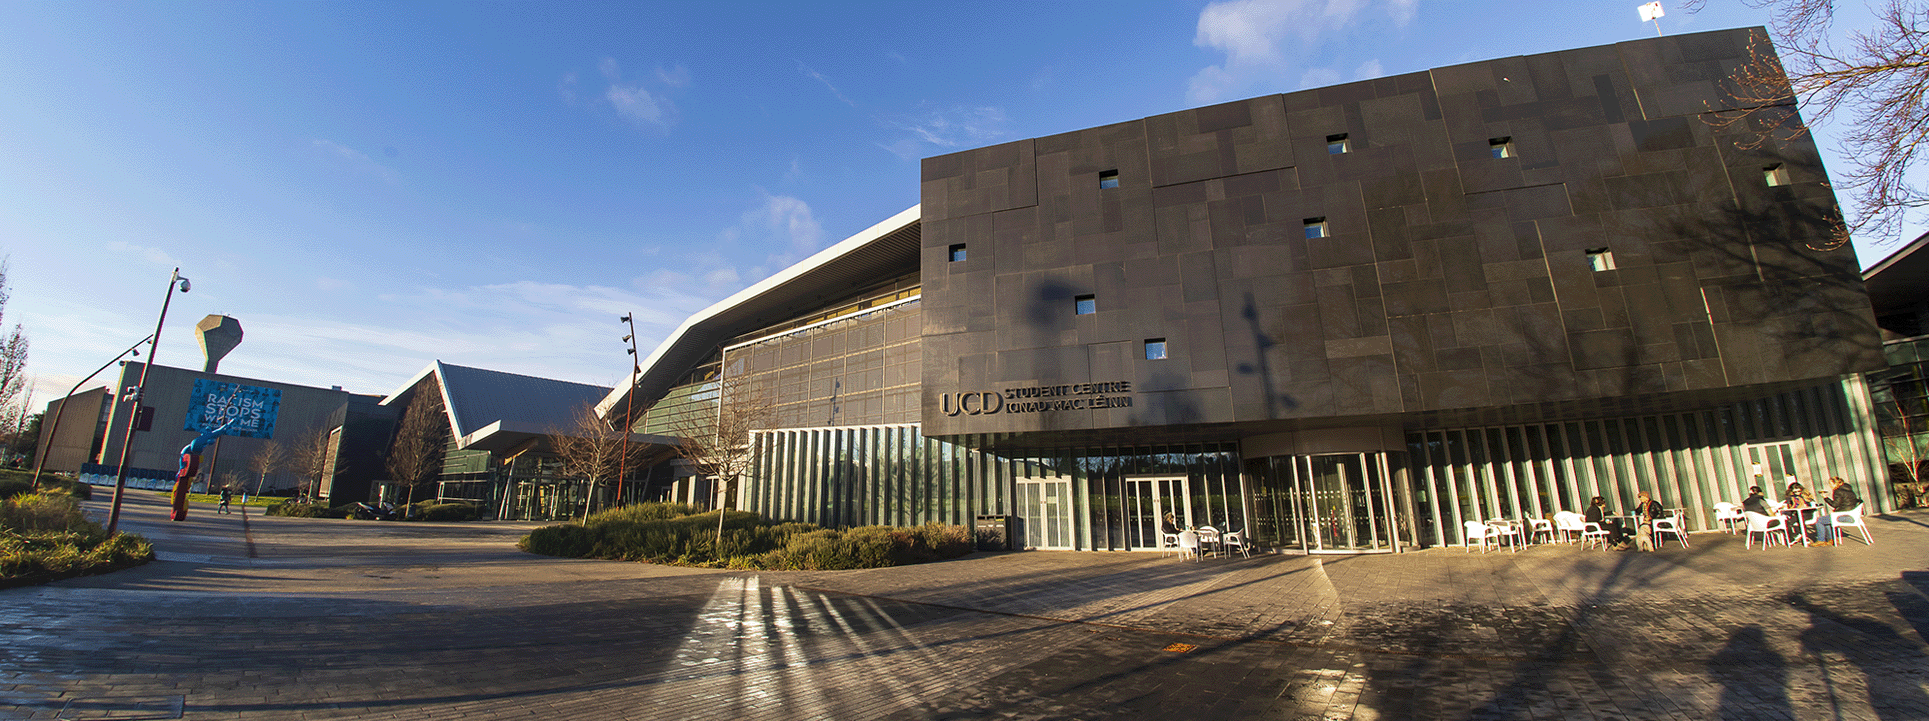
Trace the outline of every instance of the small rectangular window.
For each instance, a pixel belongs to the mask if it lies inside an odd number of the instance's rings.
[[[1607,247],[1588,249],[1586,253],[1590,269],[1597,272],[1614,270],[1616,266],[1611,251]]]
[[[1490,139],[1490,148],[1491,158],[1498,159],[1515,157],[1514,148],[1511,137],[1502,137]]]
[[[1096,308],[1095,295],[1081,295],[1075,297],[1075,315],[1086,315],[1095,313]]]
[[[1167,344],[1164,338],[1145,339],[1144,346],[1146,359],[1151,360],[1162,360],[1167,358]]]
[[[1350,151],[1350,146],[1347,134],[1327,135],[1327,146],[1329,154],[1342,154]]]
[[[1789,173],[1783,164],[1778,163],[1764,168],[1764,176],[1767,185],[1772,187],[1790,185]]]
[[[954,262],[965,261],[967,256],[965,244],[954,244],[949,247],[949,261]]]
[[[1119,175],[1117,170],[1102,171],[1099,175],[1099,187],[1102,189],[1110,189],[1117,188],[1119,184]]]
[[[1323,216],[1318,218],[1309,218],[1304,220],[1304,228],[1305,238],[1310,239],[1327,237],[1328,233],[1327,221]]]

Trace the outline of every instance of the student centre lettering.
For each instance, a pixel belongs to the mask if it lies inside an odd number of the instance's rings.
[[[1010,388],[998,391],[961,392],[940,394],[939,401],[942,413],[947,416],[1010,413],[1031,413],[1092,410],[1132,407],[1130,381],[1034,387]]]

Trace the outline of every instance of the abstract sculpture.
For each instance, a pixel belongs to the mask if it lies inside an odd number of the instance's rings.
[[[171,521],[185,521],[187,513],[187,497],[192,482],[198,471],[200,452],[212,444],[235,424],[236,420],[232,419],[213,429],[204,431],[182,448],[180,464],[172,494],[172,506]]]

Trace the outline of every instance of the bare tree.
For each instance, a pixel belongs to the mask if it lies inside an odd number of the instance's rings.
[[[444,403],[436,384],[423,382],[417,389],[405,410],[385,463],[391,481],[407,487],[407,503],[413,503],[417,487],[439,477],[450,433]]]
[[[16,324],[0,341],[0,428],[9,429],[17,428],[19,421],[27,411],[24,405],[17,402],[26,384],[24,373],[28,358],[29,343],[20,324]],[[0,327],[4,327],[4,309],[10,293],[7,282],[8,262],[0,259]]]
[[[1878,395],[1877,406],[1878,431],[1883,443],[1892,491],[1903,491],[1895,495],[1902,501],[1914,500],[1914,505],[1929,505],[1929,498],[1923,498],[1920,494],[1924,464],[1929,461],[1929,439],[1923,426],[1922,399],[1916,397],[1911,404],[1897,394],[1898,389],[1892,386]]]
[[[1841,224],[1833,247],[1846,243],[1851,234],[1864,234],[1885,243],[1896,241],[1910,212],[1929,207],[1929,195],[1907,177],[1929,141],[1929,3],[1924,0],[1881,0],[1870,5],[1876,17],[1874,27],[1846,32],[1846,48],[1838,48],[1831,38],[1835,0],[1740,0],[1747,6],[1773,10],[1768,39],[1751,44],[1749,59],[1732,75],[1734,98],[1743,109],[1720,114],[1717,124],[1779,129],[1785,132],[1764,134],[1759,142],[1765,143],[1805,132],[1792,119],[1789,106],[1799,107],[1812,125],[1840,117],[1846,122],[1839,151],[1849,165],[1833,174],[1838,186],[1852,195],[1853,221]],[[1687,0],[1685,7],[1698,11],[1707,0]]]
[[[326,470],[329,459],[329,444],[332,434],[332,429],[326,426],[318,426],[309,432],[301,436],[292,449],[290,455],[290,465],[302,478],[298,490],[302,496],[311,497],[318,492],[320,481]]]
[[[600,484],[611,481],[621,482],[619,475],[636,461],[641,449],[626,442],[626,432],[598,415],[593,404],[586,403],[574,409],[568,428],[552,429],[550,436],[563,476],[584,479],[588,485],[584,497],[583,518],[586,523],[595,492]]]
[[[706,392],[710,414],[690,414],[674,425],[674,432],[682,441],[677,452],[698,472],[711,480],[719,516],[719,543],[721,539],[724,510],[730,503],[738,483],[757,465],[758,451],[750,441],[751,431],[771,427],[776,420],[776,405],[774,399],[761,384],[752,382],[741,376],[724,374]]]
[[[260,495],[264,490],[266,476],[279,470],[285,466],[289,458],[288,450],[275,439],[266,439],[249,459],[249,468],[257,477],[255,495]]]

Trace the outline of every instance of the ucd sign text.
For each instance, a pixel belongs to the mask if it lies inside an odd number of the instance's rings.
[[[995,391],[969,391],[940,394],[940,410],[946,416],[1091,410],[1132,407],[1132,398],[1128,394],[1132,392],[1130,381],[1019,387]]]

